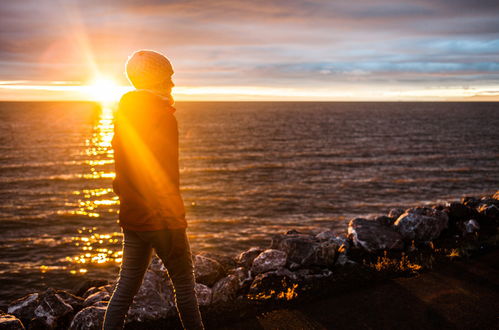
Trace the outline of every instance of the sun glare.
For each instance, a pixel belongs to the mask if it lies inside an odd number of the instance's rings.
[[[86,86],[89,97],[93,100],[105,103],[117,102],[123,92],[123,87],[117,84],[115,80],[109,77],[103,76],[99,76],[94,79],[90,84]]]

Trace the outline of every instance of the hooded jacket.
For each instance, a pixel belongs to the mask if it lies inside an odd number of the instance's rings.
[[[124,94],[121,99],[115,115],[112,145],[114,150],[115,168],[116,176],[113,182],[113,190],[120,198],[119,224],[125,229],[140,231],[145,231],[186,228],[185,211],[179,188],[178,137],[177,121],[173,114],[175,110],[170,104],[169,100],[147,90],[136,90]]]

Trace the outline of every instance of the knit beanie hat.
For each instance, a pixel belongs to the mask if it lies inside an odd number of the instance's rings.
[[[140,50],[133,53],[128,59],[125,66],[127,78],[137,88],[145,88],[153,86],[168,80],[174,72],[171,64],[165,56],[157,52],[150,50]]]

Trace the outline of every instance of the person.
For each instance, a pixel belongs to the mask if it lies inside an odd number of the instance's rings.
[[[113,189],[120,199],[119,222],[123,232],[123,259],[116,287],[108,305],[103,324],[103,330],[122,329],[127,311],[140,287],[154,250],[165,266],[174,288],[176,306],[183,326],[187,329],[204,329],[194,288],[195,284],[194,270],[189,242],[186,232],[187,225],[182,197],[179,188],[178,139],[177,122],[174,115],[175,110],[171,90],[174,85],[171,78],[174,72],[171,64],[165,56],[152,50],[139,50],[130,56],[126,64],[126,74],[128,79],[136,89],[123,95],[115,115],[112,145],[114,150],[115,168],[116,176],[113,182]]]

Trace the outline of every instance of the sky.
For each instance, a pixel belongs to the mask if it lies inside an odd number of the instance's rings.
[[[339,0],[335,1],[257,0],[194,0],[190,1],[132,0],[24,0],[0,2],[0,100],[87,99],[96,91],[95,82],[98,77],[111,79],[121,86],[106,89],[117,95],[127,90],[129,85],[124,75],[124,63],[132,52],[139,49],[152,49],[167,55],[174,67],[174,95],[177,100],[244,100],[405,101],[483,100],[499,101],[499,1],[495,0]],[[98,90],[106,90],[105,83]]]

